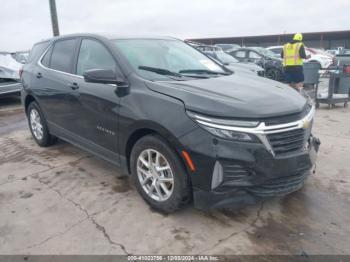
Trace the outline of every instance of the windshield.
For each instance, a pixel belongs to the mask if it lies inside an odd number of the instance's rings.
[[[274,58],[276,57],[276,53],[275,53],[270,50],[266,49],[262,47],[254,47],[253,49],[257,51],[261,54],[268,57]]]
[[[143,77],[150,80],[161,80],[176,76],[186,75],[187,74],[182,72],[187,72],[192,75],[197,74],[215,73],[222,74],[227,74],[222,67],[194,48],[178,40],[166,39],[120,39],[118,40],[112,40],[136,72]]]
[[[216,51],[216,55],[219,60],[223,63],[231,64],[234,63],[238,63],[238,60],[230,55],[222,51],[218,51],[217,53]]]

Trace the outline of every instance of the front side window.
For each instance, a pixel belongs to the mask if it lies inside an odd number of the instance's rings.
[[[261,54],[268,57],[272,58],[276,57],[276,54],[270,50],[267,49],[262,47],[253,47],[253,49],[254,49]]]
[[[81,45],[78,58],[77,67],[77,74],[82,76],[84,72],[91,69],[109,69],[115,71],[116,67],[116,64],[112,56],[104,46],[100,43],[94,40],[87,39],[83,39]]]
[[[255,59],[259,59],[262,57],[260,55],[255,52],[250,51],[249,54],[249,58]]]
[[[60,71],[65,72],[71,73],[72,66],[75,48],[76,44],[76,40],[74,39],[68,39],[66,40],[61,40],[57,41],[54,45],[52,54],[51,59],[50,68]]]
[[[122,39],[118,40],[112,40],[125,58],[127,59],[129,63],[138,74],[148,79],[155,80],[165,79],[167,76],[158,74],[155,72],[144,70],[142,68],[150,68],[162,70],[164,72],[171,72],[174,74],[184,74],[189,73],[194,74],[199,72],[212,73],[212,72],[220,74],[225,72],[222,67],[206,56],[194,48],[179,40],[165,39]]]
[[[246,54],[246,52],[244,51],[236,51],[235,54],[236,57],[241,58],[245,58]]]

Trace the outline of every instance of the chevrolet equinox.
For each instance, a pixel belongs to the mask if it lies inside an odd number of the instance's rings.
[[[22,99],[32,136],[38,145],[45,147],[53,144],[59,137],[114,164],[124,173],[131,175],[138,191],[149,205],[162,212],[172,212],[192,200],[197,208],[211,208],[234,207],[255,203],[269,197],[286,195],[301,188],[313,168],[320,141],[312,135],[311,131],[315,110],[311,101],[286,85],[264,78],[236,73],[180,40],[162,37],[118,37],[89,34],[77,34],[52,38],[35,44],[30,54],[28,63],[24,65],[21,77],[23,86]]]

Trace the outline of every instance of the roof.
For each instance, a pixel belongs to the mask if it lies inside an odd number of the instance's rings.
[[[53,41],[53,40],[66,38],[71,37],[89,37],[104,38],[112,40],[113,39],[162,39],[167,40],[165,39],[172,40],[176,40],[176,38],[172,37],[165,36],[147,35],[122,35],[107,33],[76,33],[74,34],[69,34],[57,36],[39,41],[38,43],[49,41]]]

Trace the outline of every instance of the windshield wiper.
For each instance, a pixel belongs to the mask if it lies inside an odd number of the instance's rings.
[[[143,70],[153,72],[158,74],[170,76],[183,77],[183,75],[179,73],[173,72],[169,70],[161,68],[150,67],[146,66],[141,66],[137,67],[141,70]]]
[[[219,72],[203,69],[188,69],[184,70],[180,70],[179,73],[191,73],[206,74],[210,74],[219,75],[217,74],[224,75],[229,75],[229,73],[223,72]]]

